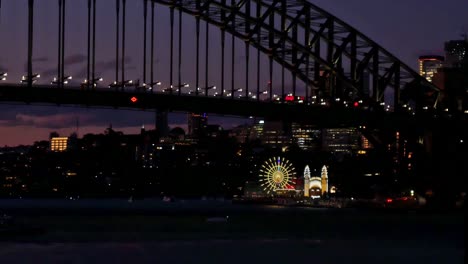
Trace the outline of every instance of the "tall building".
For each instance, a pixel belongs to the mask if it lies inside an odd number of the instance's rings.
[[[214,124],[212,125],[207,125],[205,131],[206,129],[206,136],[210,138],[218,138],[222,136],[224,131],[222,127],[220,125]]]
[[[193,113],[189,113],[188,120],[188,135],[194,137],[199,137],[205,134],[207,127],[207,117],[206,113],[200,114]]]
[[[156,113],[156,130],[158,130],[160,137],[167,137],[169,133],[168,118],[168,111],[164,110],[157,110]]]
[[[256,121],[253,127],[252,136],[253,139],[257,139],[255,138],[261,139],[263,136],[265,121],[263,120],[259,120],[258,122]]]
[[[317,129],[316,129],[311,125],[304,125],[296,123],[292,123],[292,134],[293,142],[297,144],[301,149],[306,150],[315,150],[319,148],[321,139],[321,130]]]
[[[330,152],[334,153],[351,154],[355,150],[359,148],[359,133],[356,128],[332,128],[328,129],[323,129],[322,134],[322,141],[323,149]]]
[[[50,150],[54,152],[62,152],[66,151],[69,146],[69,138],[67,137],[52,137],[50,140]]]
[[[440,92],[438,107],[447,111],[455,111],[466,112],[468,108],[468,38],[463,40],[453,40],[445,42],[445,52],[446,54],[445,67],[441,68],[433,77],[433,82],[437,87],[441,89],[441,94]]]
[[[428,55],[426,56],[420,56],[419,59],[419,74],[430,82],[432,82],[432,79],[435,74],[443,65],[444,61],[444,57],[440,56],[432,55]]]
[[[279,121],[265,121],[263,128],[263,135],[261,139],[263,145],[268,146],[272,148],[281,148],[290,144],[291,142],[289,135],[288,137],[288,132],[287,128],[283,122]]]
[[[438,73],[434,77],[434,84],[441,89],[439,107],[453,111],[464,111],[468,110],[468,67],[462,68],[457,68],[454,67],[450,68],[444,68],[440,69]]]
[[[361,137],[361,148],[364,149],[369,149],[373,148],[373,146],[371,142],[370,142],[368,138],[363,135],[359,136]]]
[[[253,126],[247,125],[241,125],[231,129],[231,131],[229,133],[229,137],[235,138],[239,143],[245,143],[249,140],[253,138],[254,138],[253,131]]]
[[[467,65],[468,63],[468,39],[464,39],[466,40],[452,40],[445,43],[446,62],[446,66],[448,67],[459,68],[463,66],[461,65]]]

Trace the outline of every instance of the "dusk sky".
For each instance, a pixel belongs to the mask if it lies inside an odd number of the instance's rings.
[[[313,0],[311,2],[323,8],[359,30],[416,70],[418,56],[430,54],[443,55],[444,41],[460,38],[463,32],[468,32],[468,2],[464,0],[409,0],[380,1],[370,0]],[[154,128],[154,113],[139,111],[105,110],[63,107],[27,106],[0,102],[0,146],[7,145],[31,144],[35,141],[47,139],[50,131],[56,131],[63,135],[68,135],[78,129],[79,136],[89,133],[101,133],[111,124],[115,129],[129,133],[138,133],[142,124],[150,129]],[[18,82],[25,73],[25,65],[27,57],[27,0],[3,0],[0,18],[0,71],[8,70],[8,82]],[[34,62],[33,71],[41,74],[43,83],[47,83],[56,75],[58,14],[57,0],[36,0]],[[67,0],[67,21],[65,67],[66,75],[73,75],[75,83],[80,83],[86,76],[86,0]],[[97,43],[97,73],[105,79],[105,84],[111,83],[114,79],[115,31],[114,27],[115,15],[114,0],[98,0]],[[143,0],[127,0],[127,76],[132,79],[142,79],[142,12]],[[167,7],[157,5],[156,30],[155,80],[161,81],[163,86],[168,84],[169,46],[169,13]],[[193,52],[195,44],[194,31],[195,27],[194,18],[183,15],[183,26],[184,30],[183,45],[182,81],[194,84],[195,60]],[[210,27],[210,47],[210,85],[219,85],[219,32]],[[219,123],[228,128],[247,121],[240,118],[228,118],[209,115],[209,123]],[[171,127],[178,126],[186,128],[186,116],[180,113],[171,115]],[[240,49],[244,46],[240,40],[236,44],[239,50],[235,65],[238,72],[242,70],[243,53]],[[235,85],[241,85],[245,82],[241,74]],[[267,69],[262,75],[262,83],[267,81]],[[174,83],[177,83],[178,74],[176,66],[174,72]],[[204,84],[204,67],[202,66],[200,80]],[[177,51],[173,61],[177,66]],[[262,64],[266,62],[266,57],[262,55]],[[255,83],[255,79],[252,75],[250,82]],[[177,46],[177,30],[174,40]],[[251,54],[257,54],[253,48]]]

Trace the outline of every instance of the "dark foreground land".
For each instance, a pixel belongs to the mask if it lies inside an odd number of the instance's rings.
[[[292,263],[297,261],[319,263],[464,263],[464,216],[462,212],[438,211],[370,210],[362,209],[328,209],[255,205],[236,205],[229,202],[181,201],[170,203],[143,200],[130,203],[124,200],[104,201],[40,201],[0,200],[0,212],[13,216],[8,227],[0,227],[0,263]]]

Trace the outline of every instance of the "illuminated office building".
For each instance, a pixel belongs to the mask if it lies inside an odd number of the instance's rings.
[[[434,56],[430,55],[432,56],[420,56],[419,59],[419,74],[423,77],[430,82],[432,82],[432,79],[439,69],[443,67],[444,57],[440,56]]]
[[[290,138],[287,133],[287,129],[285,127],[284,123],[280,121],[266,121],[264,124],[263,128],[262,143],[263,145],[268,146],[272,148],[280,148],[289,145],[291,142]]]
[[[256,121],[253,127],[252,136],[253,139],[258,138],[262,138],[263,136],[265,121],[263,120],[259,120],[257,123]]]
[[[322,141],[323,149],[332,153],[351,154],[355,150],[359,149],[359,133],[356,128],[330,128],[328,129],[323,129],[322,134]]]
[[[302,125],[297,123],[293,123],[292,126],[292,134],[293,142],[297,144],[299,148],[303,149],[304,150],[315,150],[319,148],[320,144],[321,136],[321,132],[319,129],[315,129],[312,125]]]
[[[364,149],[369,149],[373,148],[373,146],[371,142],[370,142],[368,138],[362,135],[361,136],[361,148]]]
[[[50,141],[50,150],[56,152],[62,152],[66,151],[68,147],[69,139],[68,137],[52,137]]]

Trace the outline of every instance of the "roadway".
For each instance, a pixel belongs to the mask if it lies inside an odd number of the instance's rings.
[[[171,111],[202,112],[243,117],[256,116],[271,120],[293,121],[306,122],[322,127],[346,127],[364,125],[375,127],[384,127],[393,129],[397,126],[404,128],[410,126],[421,127],[421,123],[429,124],[427,117],[420,120],[408,114],[396,114],[383,111],[375,111],[362,107],[346,107],[342,104],[334,104],[328,103],[324,106],[319,103],[315,104],[308,104],[296,102],[283,103],[279,101],[269,101],[245,98],[197,95],[183,93],[179,96],[176,91],[171,92],[144,92],[133,89],[122,91],[112,88],[102,88],[91,90],[81,89],[77,87],[69,87],[62,89],[49,85],[34,85],[31,89],[24,85],[0,84],[0,102],[7,103],[17,103],[31,105],[45,105],[124,109],[150,111],[160,110]]]

